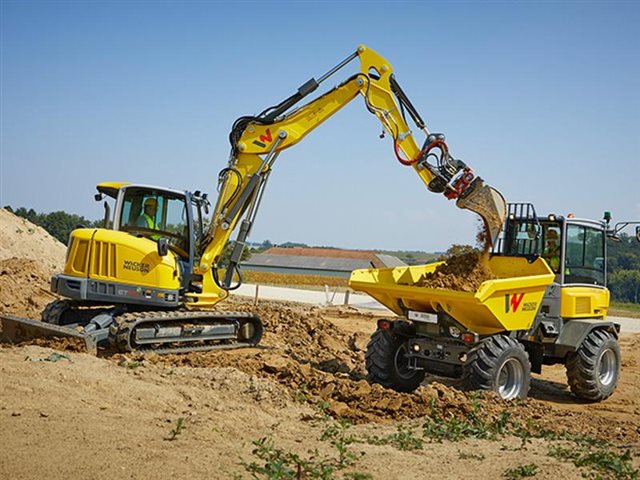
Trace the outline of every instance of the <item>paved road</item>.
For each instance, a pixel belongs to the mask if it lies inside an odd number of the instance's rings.
[[[239,289],[233,291],[232,294],[255,298],[257,287],[259,298],[264,299],[293,301],[318,305],[345,305],[345,293],[337,293],[330,289],[326,291],[322,291],[288,288],[262,285],[258,286],[253,284],[242,284]],[[367,295],[350,293],[348,300],[349,305],[357,308],[366,309],[380,310],[382,315],[392,314],[386,307]],[[620,324],[622,333],[640,333],[640,319],[610,316],[608,319]]]

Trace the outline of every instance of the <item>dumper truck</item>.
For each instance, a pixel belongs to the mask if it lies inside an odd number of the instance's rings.
[[[543,365],[565,364],[569,387],[576,397],[589,401],[600,401],[611,395],[616,388],[620,371],[619,325],[607,319],[610,296],[607,284],[606,257],[606,237],[616,234],[620,226],[609,228],[610,215],[599,221],[552,215],[538,217],[532,204],[510,204],[507,217],[500,236],[487,257],[489,269],[495,278],[484,281],[475,291],[469,292],[448,288],[426,288],[421,281],[437,270],[443,262],[417,266],[355,270],[350,277],[350,288],[368,293],[401,318],[379,319],[366,349],[366,366],[369,380],[401,392],[412,392],[423,382],[427,373],[459,379],[467,387],[494,391],[504,399],[525,398],[529,392],[531,372],[541,373]]]

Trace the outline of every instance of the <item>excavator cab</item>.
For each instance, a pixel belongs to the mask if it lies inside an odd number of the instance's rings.
[[[161,256],[167,255],[161,252],[164,246],[176,254],[183,263],[191,265],[203,236],[203,220],[208,211],[209,205],[206,194],[202,195],[198,192],[181,191],[154,186],[128,184],[124,183],[102,183],[97,186],[98,193],[95,200],[102,200],[105,195],[115,200],[115,210],[113,219],[110,218],[110,208],[105,201],[105,227],[113,230],[125,232],[137,237],[149,239],[158,243]]]

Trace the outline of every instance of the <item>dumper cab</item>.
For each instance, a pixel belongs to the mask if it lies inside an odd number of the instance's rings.
[[[617,384],[620,362],[617,338],[619,326],[606,320],[610,294],[606,286],[606,249],[607,223],[553,215],[538,217],[532,204],[509,204],[507,217],[501,233],[486,261],[492,275],[474,291],[425,287],[423,279],[433,275],[444,261],[427,265],[354,271],[350,279],[350,287],[369,294],[398,315],[402,319],[381,319],[368,347],[367,368],[370,380],[401,391],[413,391],[428,373],[460,379],[465,386],[493,390],[506,399],[526,397],[529,386],[530,372],[540,373],[543,365],[566,364],[571,391],[582,399],[600,400],[610,395]]]

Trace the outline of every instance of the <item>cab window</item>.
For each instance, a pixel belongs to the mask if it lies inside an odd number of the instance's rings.
[[[566,254],[565,269],[565,283],[579,283],[605,285],[604,238],[604,232],[598,229],[586,226],[576,225],[567,225],[567,232]]]
[[[167,238],[170,247],[180,255],[188,259],[189,254],[189,232],[187,210],[184,197],[168,192],[139,188],[128,188],[125,193],[119,225],[120,230],[156,241],[162,238]]]

